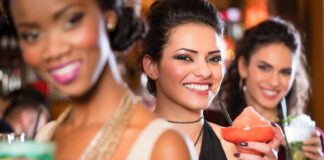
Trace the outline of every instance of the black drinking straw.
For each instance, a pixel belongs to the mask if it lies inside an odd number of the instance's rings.
[[[225,106],[222,102],[218,101],[219,100],[215,97],[214,97],[211,102],[210,105],[215,106],[217,105],[217,107],[218,105],[222,113],[225,117],[227,122],[231,127],[232,123],[232,119],[231,119],[227,110]]]
[[[210,104],[210,105],[217,106],[219,107],[222,113],[225,117],[228,124],[231,126],[233,122],[227,111],[224,103],[219,101],[218,101],[216,97],[214,97],[211,103]]]
[[[227,110],[224,104],[225,103],[219,102],[217,103],[220,105],[218,105],[220,108],[222,113],[225,117],[227,121],[228,124],[231,125],[232,125],[232,119],[231,119]]]

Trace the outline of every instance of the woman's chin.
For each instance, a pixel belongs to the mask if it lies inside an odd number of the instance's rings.
[[[76,98],[81,97],[86,94],[86,93],[88,89],[78,86],[79,87],[69,86],[57,86],[59,87],[55,87],[60,93],[61,94],[64,96],[72,98]]]
[[[203,110],[204,110],[208,108],[208,104],[206,103],[194,103],[186,105],[191,107],[189,108],[192,110],[198,110],[196,111],[200,110],[198,111]]]

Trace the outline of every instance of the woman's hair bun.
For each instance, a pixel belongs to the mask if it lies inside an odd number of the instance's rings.
[[[138,17],[136,15],[134,11],[134,8],[130,7],[124,7],[119,14],[118,21],[115,29],[109,33],[109,36],[112,49],[116,51],[121,51],[125,50],[130,46],[131,46],[133,42],[143,37],[145,29],[144,28],[144,24],[142,20]]]

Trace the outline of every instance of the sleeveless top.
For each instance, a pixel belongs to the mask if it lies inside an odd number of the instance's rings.
[[[200,154],[199,156],[199,160],[227,160],[225,153],[222,147],[221,143],[219,139],[214,132],[212,128],[206,120],[204,120],[203,131],[203,136]]]
[[[160,118],[156,118],[147,125],[141,132],[137,138],[135,142],[131,148],[127,157],[127,160],[135,160],[139,159],[144,160],[149,160],[153,151],[155,144],[161,135],[168,130],[172,129],[172,125],[170,124],[166,121]],[[68,115],[70,111],[70,107],[62,113],[56,121],[52,121],[47,124],[43,127],[41,129],[37,134],[35,138],[35,141],[40,142],[48,142],[52,141],[56,128],[61,124]]]
[[[138,160],[136,159],[145,160],[150,160],[151,158],[151,153],[153,152],[154,146],[157,141],[162,134],[167,130],[172,129],[171,124],[168,123],[164,120],[161,119],[157,119],[153,121],[141,132],[136,141],[133,145],[128,155],[127,160]]]

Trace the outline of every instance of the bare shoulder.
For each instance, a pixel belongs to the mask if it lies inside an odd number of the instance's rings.
[[[163,159],[174,160],[183,160],[196,159],[195,151],[192,144],[189,140],[190,139],[185,139],[180,133],[174,130],[169,129],[161,135],[156,144],[153,150],[152,155],[152,159],[157,160]]]
[[[156,118],[153,114],[153,113],[149,111],[145,105],[141,103],[134,104],[134,110],[133,115],[131,119],[131,125],[139,129],[141,129],[145,128],[147,124],[148,124]]]
[[[147,106],[142,103],[136,103],[138,104],[134,104],[135,112],[142,115],[143,116],[147,117],[145,118],[153,119],[155,118],[154,114],[149,110]]]
[[[182,160],[195,159],[193,158],[192,157],[195,152],[192,144],[191,143],[192,147],[190,149],[190,141],[185,139],[179,132],[172,129],[168,129],[167,131],[163,132],[156,142],[152,153],[152,158],[150,159],[157,160],[163,159],[174,160]],[[151,122],[157,118],[155,117],[153,113],[148,110],[144,104],[139,103],[134,105],[134,110],[133,115],[131,121],[131,128],[136,130],[139,133]]]

